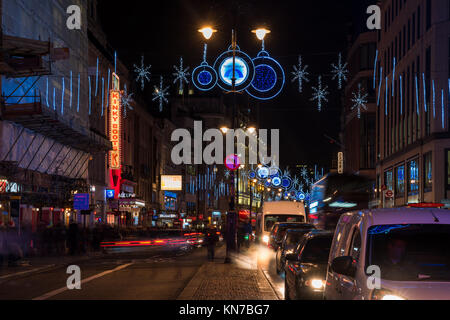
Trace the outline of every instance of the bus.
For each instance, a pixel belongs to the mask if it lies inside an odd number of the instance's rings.
[[[280,201],[275,201],[273,202],[265,202],[262,207],[260,213],[258,213],[256,224],[256,237],[258,242],[268,244],[271,230],[272,232],[272,227],[278,222],[293,222],[306,223],[306,210],[304,205],[302,202]]]
[[[330,230],[334,230],[341,215],[346,212],[355,210],[368,209],[370,200],[374,189],[374,182],[368,178],[363,176],[350,174],[338,174],[332,173],[327,175],[312,186],[311,191],[310,203],[309,208],[308,221],[319,229]]]

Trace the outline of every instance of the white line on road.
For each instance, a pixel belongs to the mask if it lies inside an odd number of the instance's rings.
[[[114,269],[106,271],[96,275],[90,277],[81,281],[81,284],[83,284],[102,277],[107,275],[121,270],[133,265],[133,263],[129,263],[118,267]],[[43,295],[33,299],[31,300],[46,300],[52,297],[60,294],[68,290],[67,286],[62,288],[61,288],[47,293]]]
[[[2,276],[0,276],[0,280],[2,280],[17,276],[22,275],[28,274],[44,270],[56,266],[54,265],[49,265],[29,270],[21,272],[13,273]]]

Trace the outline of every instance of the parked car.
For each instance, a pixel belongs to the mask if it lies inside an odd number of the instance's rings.
[[[340,219],[336,230],[328,263],[327,282],[324,297],[331,300],[445,300],[450,299],[450,251],[448,247],[450,240],[450,212],[446,210],[398,208],[346,213]]]
[[[296,223],[276,223],[273,228],[270,234],[269,242],[268,246],[274,250],[275,252],[281,244],[285,235],[287,230],[290,229],[298,229],[311,230],[316,228],[313,225],[304,223],[300,223],[294,222]]]
[[[319,300],[323,299],[323,293],[325,286],[326,273],[329,254],[333,239],[333,232],[320,230],[313,230],[305,235],[297,247],[294,253],[286,255],[285,274],[285,300]]]
[[[276,252],[276,269],[277,275],[284,271],[285,262],[285,258],[286,254],[292,254],[295,250],[302,239],[303,236],[315,228],[310,229],[290,229],[286,230],[286,233],[283,239],[281,246],[279,246]]]

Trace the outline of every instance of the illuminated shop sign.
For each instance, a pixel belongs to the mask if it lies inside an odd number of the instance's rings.
[[[182,191],[182,176],[177,176],[171,175],[173,176],[167,175],[162,175],[161,178],[161,190],[164,191]]]
[[[110,126],[110,139],[113,146],[113,150],[109,154],[109,165],[112,170],[119,170],[121,166],[121,112],[120,91],[116,90],[111,90],[110,97],[110,112],[109,116]]]

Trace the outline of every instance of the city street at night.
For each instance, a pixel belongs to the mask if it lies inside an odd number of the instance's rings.
[[[356,313],[352,301],[450,301],[450,0],[318,0],[314,1],[232,0],[182,0],[150,1],[88,0],[0,0],[0,301],[6,310],[23,310],[46,316],[57,304],[66,306],[60,316],[78,312],[98,312],[101,318],[137,315],[154,318],[158,312],[163,319],[281,319],[289,313],[338,316],[345,306]],[[371,309],[364,304],[361,318]]]

